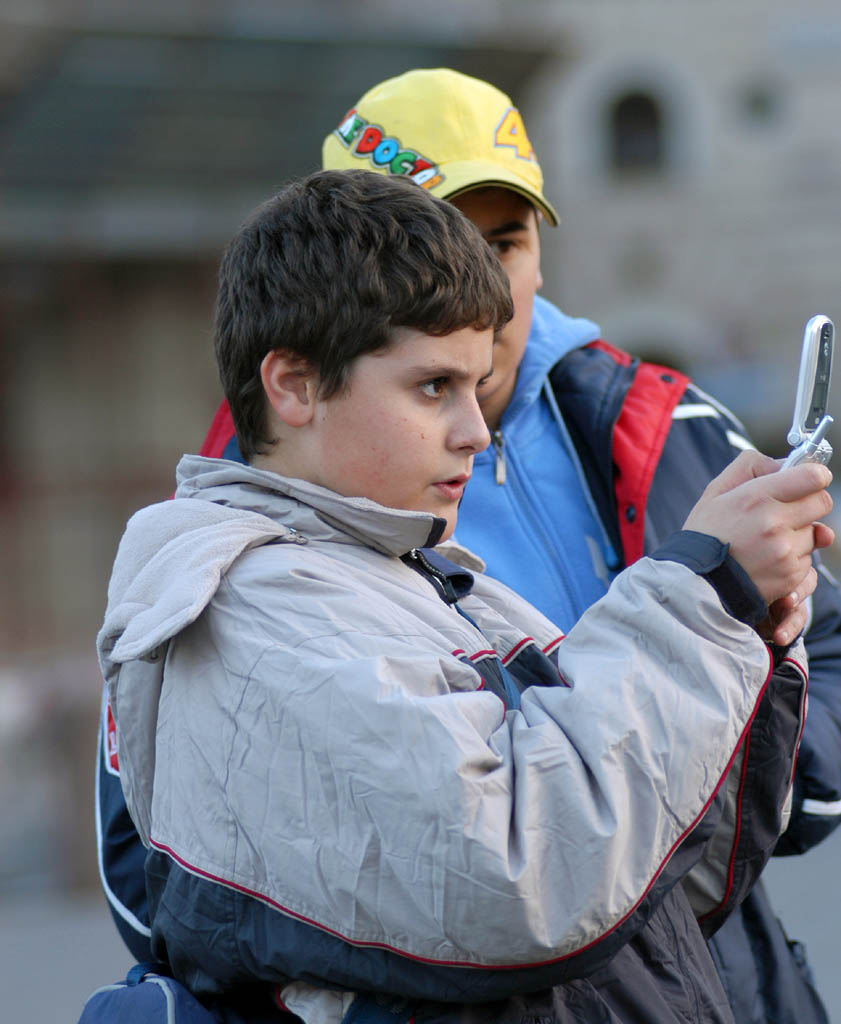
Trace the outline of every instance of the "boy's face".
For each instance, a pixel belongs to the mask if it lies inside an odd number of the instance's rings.
[[[473,455],[488,446],[489,436],[477,398],[477,390],[492,372],[493,332],[465,328],[444,337],[434,337],[412,328],[398,328],[389,348],[358,357],[352,365],[347,389],[326,400],[316,400],[306,454],[306,479],[348,496],[365,496],[389,507],[428,512],[448,520],[444,540],[455,530],[459,500],[472,471]]]
[[[518,194],[504,188],[490,187],[467,192],[450,201],[472,221],[497,254],[509,279],[514,308],[514,316],[498,335],[494,351],[494,370],[492,376],[480,391],[480,400],[488,426],[495,429],[513,393],[519,365],[524,353],[531,325],[534,296],[543,283],[540,268],[540,246],[536,212],[530,203]]]

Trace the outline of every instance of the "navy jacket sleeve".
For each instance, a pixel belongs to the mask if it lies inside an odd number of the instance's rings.
[[[101,880],[110,908],[119,932],[132,954],[141,962],[154,960],[150,945],[149,915],[145,879],[146,853],[127,810],[120,781],[115,732],[106,694],[104,692],[98,745],[95,807],[98,857]],[[226,458],[242,462],[228,405],[223,401],[216,412],[200,451],[201,455]]]
[[[819,574],[818,586],[813,596],[811,620],[804,637],[809,660],[809,710],[801,742],[794,778],[792,814],[789,826],[777,845],[775,856],[803,853],[830,834],[841,822],[841,587],[816,557]],[[741,424],[701,392],[689,388],[681,405],[691,407],[673,421],[649,495],[646,522],[646,548],[650,550],[679,526],[709,480],[722,470],[742,448],[750,447]]]
[[[108,903],[117,928],[127,947],[138,961],[145,962],[153,960],[150,943],[150,931],[145,879],[146,853],[127,810],[120,781],[114,729],[106,694],[104,692],[98,744],[95,815],[100,876]]]
[[[801,743],[795,776],[791,822],[774,850],[777,856],[803,853],[830,834],[841,822],[841,590],[830,574],[820,565],[818,586],[813,596],[812,620],[805,637],[809,660],[809,709]]]

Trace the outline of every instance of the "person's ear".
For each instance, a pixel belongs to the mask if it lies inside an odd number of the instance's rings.
[[[314,413],[317,387],[317,377],[313,369],[300,357],[280,349],[269,352],[261,362],[261,379],[267,400],[277,416],[284,423],[293,427],[303,426],[311,420]]]

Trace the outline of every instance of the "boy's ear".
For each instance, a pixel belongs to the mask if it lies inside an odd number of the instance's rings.
[[[314,413],[317,378],[312,368],[300,357],[279,349],[269,352],[264,358],[261,364],[261,378],[266,398],[277,416],[284,423],[293,427],[303,426],[310,421]]]

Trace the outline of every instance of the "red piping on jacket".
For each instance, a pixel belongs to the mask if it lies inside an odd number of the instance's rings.
[[[495,970],[514,971],[564,962],[587,951],[603,942],[636,911],[665,868],[674,852],[708,811],[746,738],[763,697],[773,669],[773,661],[768,651],[769,666],[765,681],[756,697],[752,711],[712,792],[694,819],[675,841],[651,876],[650,880],[636,901],[617,922],[591,941],[568,953],[541,961],[516,964],[483,964],[467,960],[447,960],[413,954],[384,942],[373,940],[354,940],[341,932],[291,909],[266,894],[193,865],[168,846],[150,836],[150,845],[166,855],[192,874],[253,898],[286,915],[336,937],[354,947],[376,949],[396,954],[411,961],[441,966],[468,967],[480,970]]]

